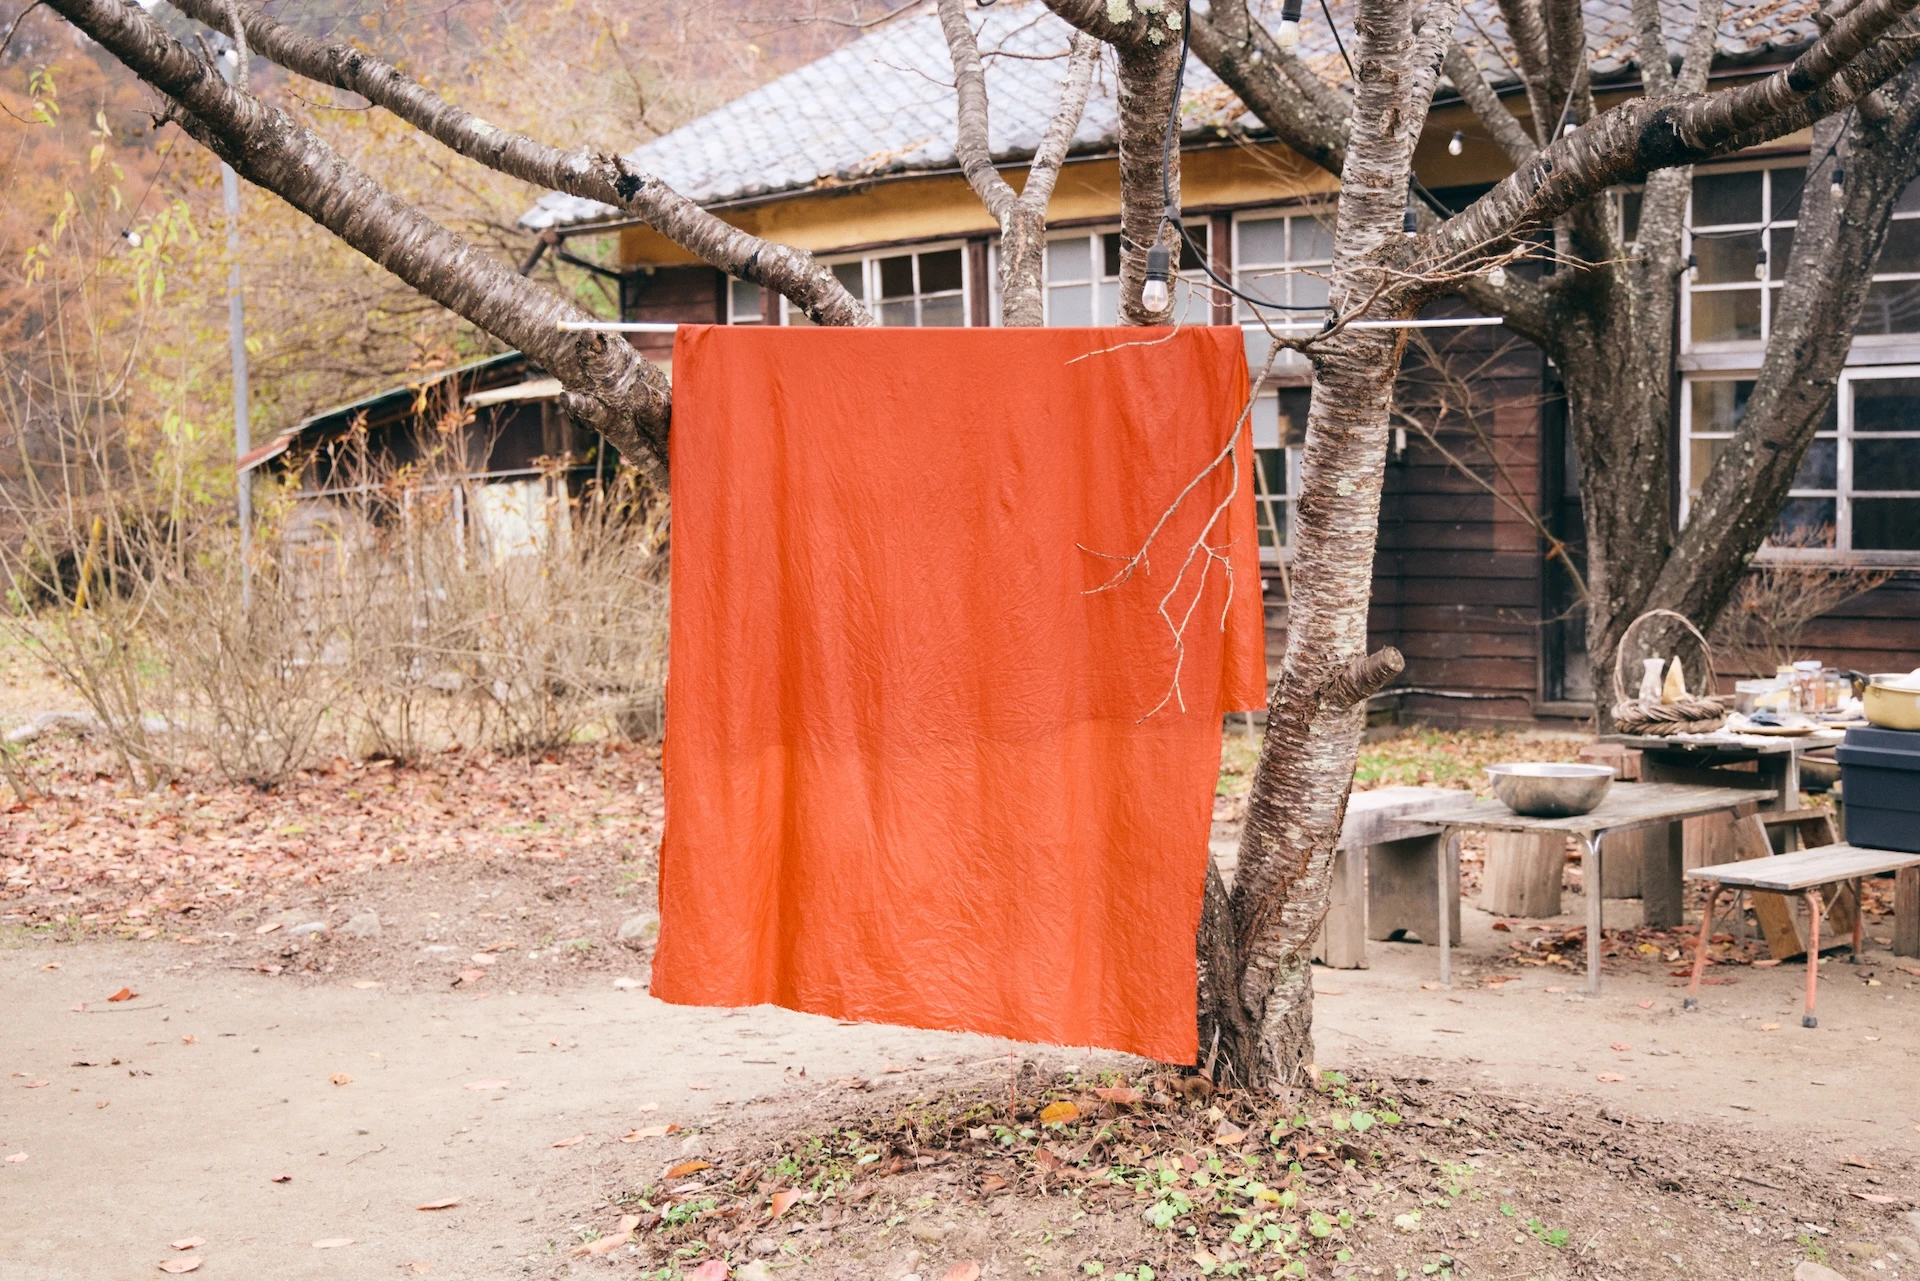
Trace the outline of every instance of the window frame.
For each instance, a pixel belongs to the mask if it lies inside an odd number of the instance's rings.
[[[895,245],[859,252],[816,255],[816,261],[830,270],[852,263],[860,264],[861,303],[873,310],[877,320],[880,302],[913,301],[917,320],[921,313],[921,307],[928,298],[958,297],[961,305],[961,323],[957,326],[892,326],[900,328],[964,328],[978,323],[973,314],[973,263],[966,239],[946,239],[936,241]],[[916,290],[919,285],[919,256],[943,251],[959,251],[961,282],[958,290],[941,290],[930,294],[917,292],[906,299],[879,299],[879,265],[880,260],[907,255],[913,256]],[[779,325],[784,326],[805,326],[811,323],[790,300],[781,295]],[[734,279],[729,276],[727,324],[763,323],[757,318],[737,319],[734,313]]]
[[[1054,291],[1085,287],[1089,289],[1089,315],[1091,327],[1118,325],[1119,275],[1106,275],[1104,237],[1121,235],[1119,223],[1104,223],[1090,226],[1075,226],[1048,230],[1043,251],[1041,286],[1043,302],[1043,326],[1058,327],[1054,314]],[[1212,286],[1204,270],[1194,268],[1174,271],[1174,324],[1212,324]],[[1052,276],[1052,245],[1072,239],[1085,239],[1089,252],[1089,276],[1079,280],[1054,280]],[[1213,251],[1209,218],[1189,216],[1182,221],[1186,230],[1202,241],[1209,255]],[[996,241],[991,258],[994,274],[992,293],[992,325],[1000,324],[1001,295],[998,282],[998,246]],[[1104,319],[1103,306],[1110,296],[1114,308],[1112,320]],[[1200,318],[1194,319],[1193,312],[1200,308]]]
[[[1835,471],[1833,488],[1791,488],[1787,497],[1834,500],[1834,546],[1796,549],[1763,544],[1757,559],[1781,561],[1845,562],[1855,564],[1881,564],[1893,567],[1920,566],[1920,550],[1886,549],[1856,549],[1853,545],[1853,504],[1858,498],[1913,500],[1920,503],[1920,490],[1858,490],[1853,485],[1855,441],[1859,439],[1920,439],[1920,419],[1909,432],[1872,432],[1861,434],[1854,432],[1855,386],[1863,382],[1902,379],[1920,380],[1920,364],[1900,365],[1860,365],[1843,370],[1834,396],[1834,430],[1816,434],[1835,441]],[[1757,381],[1758,372],[1713,370],[1685,374],[1682,380],[1679,413],[1680,435],[1678,457],[1679,523],[1683,528],[1689,516],[1696,478],[1692,475],[1693,445],[1696,440],[1732,438],[1732,432],[1695,433],[1693,429],[1693,387],[1699,383]]]

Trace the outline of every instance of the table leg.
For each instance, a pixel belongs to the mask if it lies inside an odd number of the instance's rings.
[[[1602,935],[1601,861],[1600,848],[1605,833],[1580,834],[1582,851],[1583,888],[1586,900],[1587,928],[1586,946],[1587,950],[1588,991],[1596,993],[1600,990]]]
[[[1765,781],[1764,786],[1777,792],[1776,798],[1764,806],[1769,811],[1789,811],[1799,807],[1799,767],[1798,752],[1796,748],[1782,753],[1755,756],[1756,770]]]
[[[1435,853],[1438,911],[1437,933],[1440,958],[1440,981],[1443,987],[1450,985],[1451,908],[1449,871],[1457,859],[1460,837],[1459,829],[1449,829]]]
[[[1863,939],[1864,905],[1862,899],[1862,879],[1856,878],[1849,883],[1853,905],[1853,926],[1850,944],[1850,963],[1859,965],[1861,946]]]
[[[1697,993],[1705,967],[1715,908],[1722,892],[1723,887],[1716,883],[1712,886],[1705,906],[1692,969],[1692,974],[1687,996],[1683,1002],[1683,1009],[1695,1009],[1698,1005]]]
[[[1803,1028],[1817,1028],[1816,1004],[1820,942],[1820,926],[1825,906],[1818,888],[1811,888],[1804,893],[1810,910],[1809,931],[1806,959],[1807,963],[1805,1005],[1802,1021]]]

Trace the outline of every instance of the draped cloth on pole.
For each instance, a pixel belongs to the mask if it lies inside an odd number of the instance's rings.
[[[1196,1059],[1195,951],[1224,712],[1265,706],[1263,637],[1248,431],[1240,425],[1231,463],[1205,470],[1235,437],[1249,382],[1238,329],[838,329],[682,326],[673,354],[671,624],[659,934],[651,990],[668,1002],[728,1007],[766,1003],[842,1018],[1123,1050],[1170,1062]],[[1143,562],[1123,570],[1165,515]]]

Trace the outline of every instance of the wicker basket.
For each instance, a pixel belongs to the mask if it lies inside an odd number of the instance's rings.
[[[1660,616],[1677,620],[1699,643],[1704,669],[1704,690],[1717,688],[1717,676],[1709,643],[1689,619],[1673,610],[1657,609],[1641,614],[1625,629],[1617,645],[1613,679],[1616,701],[1609,713],[1619,732],[1636,735],[1665,736],[1713,732],[1724,724],[1725,708],[1717,699],[1706,695],[1691,695],[1672,704],[1627,698],[1622,675],[1630,649],[1629,643],[1643,623]]]

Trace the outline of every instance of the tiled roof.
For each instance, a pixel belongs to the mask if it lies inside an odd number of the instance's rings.
[[[630,153],[630,159],[699,203],[713,205],[897,174],[955,169],[955,111],[951,64],[937,15],[930,3]],[[972,13],[986,61],[993,151],[997,159],[1019,160],[1039,142],[1057,95],[1070,28],[1035,0],[1004,0]],[[1813,37],[1813,0],[1731,0],[1717,39],[1722,64],[1769,60]],[[1585,0],[1595,78],[1604,79],[1629,73],[1634,45],[1630,0]],[[1507,34],[1494,0],[1469,0],[1459,37],[1475,49],[1496,85],[1514,78],[1502,54]],[[1115,144],[1118,119],[1111,59],[1099,71],[1073,146],[1079,152],[1106,150]],[[1196,57],[1186,72],[1187,131],[1213,130],[1238,104]],[[596,202],[552,192],[521,218],[522,226],[539,229],[607,218],[617,212]],[[1317,6],[1310,5],[1302,30],[1302,56],[1329,80],[1346,80],[1345,66]],[[1681,0],[1661,0],[1677,55],[1695,10]],[[1352,0],[1333,0],[1334,19],[1350,32]],[[1239,124],[1257,131],[1257,121],[1241,114]]]

